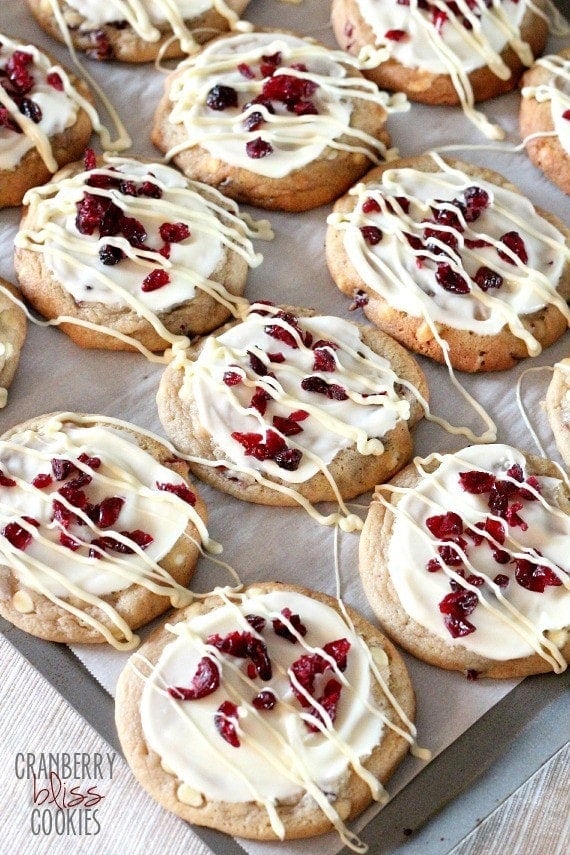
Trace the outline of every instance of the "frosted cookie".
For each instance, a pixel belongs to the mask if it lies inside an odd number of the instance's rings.
[[[0,277],[0,408],[5,407],[7,400],[7,391],[14,377],[19,362],[21,350],[25,341],[27,329],[27,322],[25,313],[20,307],[16,305],[9,295],[18,296],[16,289],[6,281]]]
[[[547,16],[527,0],[497,0],[491,3],[480,0],[460,4],[435,0],[411,0],[402,4],[395,0],[332,0],[332,25],[338,43],[349,52],[356,53],[365,45],[388,50],[388,58],[365,74],[382,88],[406,93],[411,100],[428,104],[459,105],[487,136],[500,138],[505,135],[472,106],[477,102],[486,100],[514,89],[522,73],[544,49],[549,27]]]
[[[336,599],[300,588],[262,582],[237,595],[223,589],[178,614],[175,622],[155,632],[130,660],[119,680],[116,699],[116,722],[126,758],[138,780],[161,805],[190,822],[242,837],[264,840],[306,838],[335,828],[352,849],[360,841],[345,825],[374,800],[385,801],[383,786],[414,741],[414,693],[402,658],[377,629],[349,608],[349,620],[341,616]]]
[[[375,330],[334,317],[308,314],[306,310],[282,309],[263,302],[252,305],[244,321],[208,339],[188,357],[182,352],[167,366],[160,383],[157,399],[159,415],[166,432],[178,449],[192,456],[191,470],[206,482],[238,498],[263,504],[293,506],[305,498],[311,503],[353,498],[389,478],[412,457],[411,429],[424,413],[417,398],[428,398],[424,375],[405,351],[391,339]]]
[[[493,371],[509,368],[522,358],[536,355],[563,335],[570,320],[566,299],[570,294],[570,231],[555,215],[536,208],[515,186],[495,172],[454,160],[446,160],[435,154],[405,159],[375,169],[336,204],[329,221],[325,250],[331,273],[339,289],[356,300],[372,322],[412,350],[466,372]]]
[[[326,204],[341,194],[371,166],[385,158],[389,138],[385,126],[390,99],[363,77],[350,56],[286,32],[259,32],[222,37],[209,43],[198,55],[183,62],[166,80],[165,92],[156,112],[151,140],[189,176],[213,185],[232,198],[270,209],[300,211]]]
[[[372,502],[360,541],[360,571],[365,592],[382,626],[391,638],[417,657],[442,668],[498,678],[515,678],[548,671],[563,672],[570,654],[568,619],[570,611],[570,491],[553,462],[527,456],[507,445],[477,445],[449,455],[433,455],[406,468],[390,484],[379,488]]]
[[[570,47],[557,55],[550,55],[540,58],[528,72],[523,76],[519,117],[520,131],[523,138],[534,137],[525,142],[527,153],[532,161],[546,176],[566,193],[570,195]]]
[[[81,157],[92,133],[94,112],[90,92],[84,83],[35,47],[0,34],[0,165],[0,207],[16,206],[21,203],[26,190],[47,181],[60,167]]]
[[[103,417],[59,412],[26,422],[5,433],[0,440],[0,615],[24,631],[59,643],[95,643],[107,641],[115,647],[133,648],[139,639],[131,632],[171,607],[186,605],[193,599],[186,587],[192,576],[202,543],[207,544],[204,506],[188,479],[188,467],[157,439],[125,423]]]
[[[83,348],[134,349],[133,339],[153,351],[160,351],[181,336],[199,335],[218,327],[233,314],[246,285],[248,267],[260,264],[262,257],[253,251],[252,236],[272,236],[267,222],[257,224],[240,214],[236,205],[212,189],[186,179],[176,170],[159,163],[146,163],[128,158],[107,158],[96,163],[92,152],[88,152],[85,166],[78,163],[59,173],[51,183],[26,195],[27,206],[16,241],[15,265],[23,294],[44,317],[55,319],[64,316],[78,321],[62,323],[62,329]]]
[[[555,439],[557,447],[565,462],[566,466],[570,467],[570,358],[565,358],[554,365],[553,375],[548,388],[546,398],[546,411]]]
[[[92,59],[103,60],[117,60],[129,63],[145,63],[160,58],[179,58],[196,51],[200,44],[227,30],[239,26],[239,17],[248,5],[248,0],[155,0],[44,0],[28,0],[29,7],[40,26],[54,38],[69,43]]]

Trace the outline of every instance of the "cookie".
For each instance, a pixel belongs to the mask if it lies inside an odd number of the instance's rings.
[[[359,841],[344,825],[373,801],[385,799],[382,787],[413,742],[414,694],[406,669],[397,651],[374,626],[349,608],[349,621],[341,615],[338,602],[331,597],[297,587],[260,582],[238,594],[225,590],[185,609],[167,628],[158,629],[130,660],[119,679],[116,698],[116,721],[125,756],[137,779],[162,806],[194,824],[208,826],[236,836],[262,840],[306,838],[336,828],[345,843]]]
[[[142,162],[134,159],[107,157],[97,163],[89,152],[85,164],[77,163],[57,175],[48,186],[25,197],[27,205],[16,240],[15,266],[24,297],[47,319],[66,318],[61,327],[80,347],[133,350],[135,340],[151,351],[160,351],[185,336],[201,335],[223,324],[235,311],[245,287],[248,267],[259,265],[262,257],[253,251],[252,236],[272,236],[266,221],[258,224],[242,218],[236,205],[208,187],[188,180],[177,171],[162,164]]]
[[[231,198],[272,210],[304,211],[334,200],[373,165],[386,157],[390,138],[385,129],[389,99],[358,72],[349,56],[287,32],[261,32],[229,35],[210,42],[198,55],[185,61],[166,79],[164,95],[156,110],[152,142],[188,176],[215,186]]]
[[[139,641],[132,631],[174,606],[186,605],[193,599],[186,587],[191,579],[202,543],[207,544],[204,506],[188,479],[188,467],[158,439],[130,425],[104,416],[56,412],[16,426],[0,438],[0,614],[19,628],[35,636],[62,643],[97,643],[107,641],[116,648],[132,649]]]
[[[10,298],[10,294],[17,298],[18,296],[16,289],[9,283],[0,277],[0,409],[7,404],[7,391],[14,377],[19,362],[21,350],[25,341],[27,330],[27,320],[24,311]]]
[[[302,309],[277,307],[265,302],[253,304],[243,322],[210,337],[187,356],[182,352],[167,366],[160,383],[157,398],[159,416],[167,434],[178,449],[191,457],[191,470],[203,480],[234,497],[257,503],[283,506],[353,498],[389,478],[412,457],[411,429],[424,414],[419,398],[427,399],[428,391],[423,373],[402,347],[378,331],[331,316],[319,316]]]
[[[553,55],[549,55],[537,60],[531,69],[525,73],[521,81],[521,98],[519,114],[519,122],[521,135],[525,141],[525,148],[530,159],[549,179],[566,193],[570,195],[570,99],[568,94],[570,83],[570,48]]]
[[[432,105],[461,105],[466,113],[488,136],[504,136],[493,129],[481,114],[474,113],[473,104],[508,92],[515,88],[522,73],[544,49],[549,27],[547,17],[534,8],[528,0],[499,0],[495,3],[443,4],[436,2],[380,3],[375,0],[332,0],[332,24],[336,39],[343,49],[356,54],[365,46],[374,47],[380,51],[379,64],[365,74],[384,89],[406,93],[410,100]]]
[[[466,372],[496,371],[510,368],[526,356],[535,356],[562,336],[567,329],[570,315],[566,302],[570,292],[569,230],[557,217],[536,207],[512,184],[496,172],[432,154],[404,159],[373,169],[364,180],[336,203],[327,231],[326,252],[330,272],[339,289],[357,301],[372,322],[413,351]]]
[[[370,508],[360,540],[360,571],[365,593],[386,634],[415,656],[441,668],[496,678],[517,678],[548,671],[563,672],[570,655],[569,616],[570,491],[553,462],[528,456],[508,445],[475,445],[453,454],[433,455],[406,468],[390,484],[378,489]]]
[[[92,0],[27,0],[30,10],[41,27],[54,38],[73,45],[77,50],[84,51],[90,59],[105,60],[116,60],[128,63],[148,63],[160,58],[169,59],[182,57],[197,50],[200,44],[239,24],[239,17],[248,5],[249,0],[176,0],[175,4],[167,0],[143,0],[134,4],[125,0],[115,0],[108,4]]]
[[[0,72],[3,82],[0,92],[0,208],[20,205],[26,191],[30,188],[45,183],[59,168],[81,156],[91,136],[95,114],[91,94],[86,84],[31,44],[23,43],[0,34]]]
[[[548,388],[545,402],[546,412],[553,432],[557,447],[567,467],[570,467],[570,358],[565,358],[554,365],[553,375]]]

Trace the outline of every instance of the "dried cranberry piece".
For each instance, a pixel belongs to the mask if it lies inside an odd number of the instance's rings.
[[[500,239],[501,243],[505,246],[524,264],[526,264],[528,260],[528,255],[524,241],[520,234],[515,231],[511,231],[502,235]],[[511,256],[500,250],[498,250],[499,256],[505,261],[511,264],[515,263]]]
[[[266,623],[266,619],[260,615],[250,614],[245,616],[245,618],[248,623],[256,632],[261,633],[265,629]]]
[[[368,197],[362,204],[362,209],[363,213],[367,214],[376,213],[380,213],[381,209],[380,205],[378,201],[372,197]]]
[[[426,240],[428,249],[435,254],[441,255],[442,254],[449,255],[445,249],[438,244],[443,244],[455,251],[458,246],[458,238],[454,233],[444,230],[428,226],[424,228],[424,237]],[[433,240],[429,240],[429,238],[435,239],[440,242],[436,244]]]
[[[491,288],[500,288],[504,281],[502,276],[497,272],[486,266],[480,266],[473,277],[476,284],[479,288],[485,292]]]
[[[157,490],[172,493],[182,500],[192,506],[194,506],[196,502],[196,495],[190,489],[187,484],[182,483],[178,484],[170,483],[156,482]]]
[[[282,62],[282,55],[280,51],[278,51],[272,55],[264,55],[261,57],[260,70],[263,77],[268,77],[274,74],[276,68],[280,66]]]
[[[117,521],[125,501],[123,498],[114,496],[105,498],[101,502],[94,506],[89,511],[89,518],[100,528],[108,528],[114,525]]]
[[[273,709],[277,703],[277,698],[272,690],[263,690],[252,699],[252,704],[255,709],[265,711],[269,711]]]
[[[473,624],[466,620],[466,617],[473,612],[479,602],[476,593],[459,588],[461,589],[454,591],[444,597],[439,604],[439,610],[444,616],[444,624],[453,638],[463,637],[473,632],[476,628]]]
[[[167,690],[169,695],[178,700],[197,700],[208,696],[218,689],[220,682],[220,674],[218,666],[211,657],[205,656],[199,662],[195,673],[192,678],[190,687],[170,686]]]
[[[538,497],[536,494],[540,495],[541,491],[540,484],[536,476],[531,475],[524,482],[530,489],[526,489],[522,486],[519,490],[519,495],[524,499],[530,501],[535,501]]]
[[[249,362],[251,368],[257,375],[262,377],[268,375],[268,369],[264,361],[256,354],[252,351],[247,351]]]
[[[1,469],[0,472],[0,486],[5,487],[12,487],[16,486],[17,482],[11,478],[6,475]]]
[[[209,108],[216,111],[222,111],[229,108],[237,107],[238,103],[238,95],[236,90],[232,87],[220,84],[211,88],[207,94],[206,99],[206,103]]]
[[[2,534],[12,546],[20,550],[25,550],[32,540],[32,534],[18,522],[14,521],[7,524],[2,530]],[[39,522],[31,517],[24,516],[21,518],[31,525],[39,528]]]
[[[54,477],[59,481],[64,480],[72,474],[77,473],[77,468],[73,462],[64,458],[53,458],[51,461],[51,465]]]
[[[249,406],[258,411],[262,415],[266,413],[267,404],[271,397],[267,391],[261,387],[257,387],[251,398]]]
[[[495,482],[495,476],[491,473],[475,470],[464,472],[459,473],[460,484],[463,490],[472,494],[480,494],[490,492]]]
[[[504,574],[497,574],[493,580],[496,585],[501,588],[505,588],[509,585],[510,581],[509,577]]]
[[[263,640],[249,632],[234,631],[229,633],[224,637],[217,635],[210,636],[206,639],[206,643],[211,645],[222,652],[240,658],[249,658],[255,667],[257,675],[264,681],[270,680],[272,676],[272,667],[267,648]]]
[[[124,259],[125,256],[123,251],[118,247],[108,244],[101,247],[98,254],[100,260],[104,265],[111,266],[115,265]]]
[[[89,468],[94,469],[98,469],[101,464],[100,458],[94,456],[90,456],[85,453],[81,453],[78,457],[77,460],[81,463]]]
[[[149,273],[143,280],[141,287],[142,292],[151,292],[159,289],[167,285],[170,281],[170,276],[168,272],[162,268],[156,268]]]
[[[251,140],[246,143],[246,152],[247,156],[253,159],[259,159],[268,156],[273,153],[273,148],[270,142],[264,140],[260,137],[254,138],[256,139]]]
[[[264,124],[265,120],[261,112],[257,111],[253,111],[245,117],[242,123],[245,131],[252,132],[257,130]]]
[[[515,558],[514,561],[516,566],[515,575],[515,579],[520,586],[532,592],[543,593],[546,587],[551,586],[558,586],[562,585],[562,581],[550,567],[536,563],[527,559],[521,558]]]
[[[309,695],[314,695],[314,683],[316,675],[325,673],[326,670],[331,668],[330,662],[319,654],[304,654],[292,663],[290,669],[297,681]],[[350,647],[350,642],[346,638],[335,640],[324,645],[323,651],[333,658],[338,668],[341,672],[346,669],[347,657]],[[300,704],[304,707],[309,707],[310,703],[304,695],[291,683],[292,690]]]
[[[243,380],[242,375],[237,372],[227,370],[229,371],[224,372],[223,379],[224,384],[228,386],[232,386],[239,385]]]
[[[490,199],[488,193],[482,188],[478,186],[471,186],[465,189],[463,194],[465,202],[465,206],[464,215],[467,222],[473,222],[478,219],[481,214],[490,204]]]
[[[392,41],[399,42],[406,40],[408,37],[407,31],[400,29],[390,29],[385,32],[384,37],[385,38]]]
[[[274,416],[272,420],[273,426],[285,436],[290,436],[295,435],[303,431],[302,426],[295,420],[289,417]]]
[[[133,247],[143,248],[147,237],[147,233],[143,224],[135,218],[129,217],[123,215],[120,219],[120,229],[124,236]]]
[[[300,449],[287,448],[277,452],[273,458],[278,467],[287,471],[296,471],[300,463],[302,457],[302,453]]]
[[[453,268],[447,262],[442,262],[437,264],[435,276],[436,280],[446,291],[457,294],[464,294],[469,293],[470,289],[469,283],[461,273]]]
[[[338,401],[347,400],[349,396],[344,388],[338,384],[329,383],[322,378],[314,375],[304,378],[301,382],[301,387],[306,391],[326,395],[329,399]]]
[[[342,688],[342,684],[334,678],[330,678],[327,682],[324,687],[322,696],[317,701],[322,709],[323,709],[330,719],[331,723],[335,721]],[[320,709],[312,706],[309,713],[326,725],[327,723]],[[314,732],[320,731],[318,726],[308,721],[304,721],[309,731]]]
[[[170,243],[178,243],[190,237],[190,229],[184,222],[177,222],[175,223],[162,223],[159,229],[160,236],[163,241]]]
[[[430,532],[438,539],[446,539],[450,537],[454,537],[463,533],[463,522],[460,516],[454,512],[448,512],[444,514],[431,517],[426,519],[426,525]]]
[[[347,664],[347,659],[351,644],[347,638],[340,638],[327,643],[323,647],[324,652],[333,658],[338,668],[342,672],[346,671]]]
[[[218,708],[214,716],[214,721],[216,728],[223,739],[233,747],[240,747],[240,743],[236,728],[238,717],[238,709],[237,705],[226,699]]]
[[[307,632],[306,626],[302,623],[299,615],[292,613],[290,609],[286,607],[281,610],[282,615],[301,636],[305,636]],[[272,623],[275,634],[286,639],[292,643],[297,643],[297,637],[291,631],[285,623],[278,618],[274,618]]]
[[[5,65],[5,69],[12,87],[2,84],[8,92],[12,91],[13,94],[25,95],[33,88],[34,82],[34,78],[28,67],[33,64],[33,56],[25,51],[19,50],[15,50]]]
[[[20,113],[32,121],[33,123],[38,124],[41,122],[43,116],[42,111],[38,103],[32,99],[24,96],[19,103],[19,109]]]
[[[38,473],[32,481],[32,486],[38,489],[44,489],[50,486],[53,482],[52,476],[46,473]]]
[[[255,73],[251,67],[247,63],[243,62],[238,64],[237,68],[240,74],[246,79],[255,79]]]
[[[137,195],[137,186],[135,181],[129,180],[120,181],[118,188],[120,193],[124,195],[136,197]]]
[[[48,84],[58,91],[63,91],[64,87],[63,81],[61,77],[57,72],[53,71],[48,74],[46,78]]]
[[[519,527],[525,532],[528,528],[528,524],[519,516],[518,512],[523,508],[523,504],[520,502],[512,502],[507,508],[505,518],[508,524],[512,527]]]
[[[283,103],[292,108],[296,102],[309,98],[314,94],[319,85],[313,81],[295,76],[286,74],[279,74],[270,77],[264,82],[262,92],[263,97]]]
[[[318,115],[318,109],[312,101],[306,100],[301,100],[294,103],[291,108],[294,113],[299,116],[314,115]]]
[[[76,208],[77,211],[75,223],[76,227],[80,234],[87,235],[92,235],[102,222],[105,215],[111,206],[110,200],[92,194],[86,193],[81,201],[78,202]],[[112,231],[107,230],[104,234],[117,234],[116,230]]]
[[[382,231],[378,227],[371,225],[366,225],[359,228],[365,242],[369,245],[372,246],[376,245],[381,242],[383,235]]]

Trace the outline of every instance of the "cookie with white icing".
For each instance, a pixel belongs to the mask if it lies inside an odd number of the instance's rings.
[[[563,190],[566,194],[570,194],[570,47],[557,54],[541,57],[524,75],[521,81],[521,98],[519,114],[520,135],[525,139],[530,136],[535,137],[525,142],[526,151],[531,160],[549,179]]]
[[[156,146],[177,164],[185,174],[215,186],[231,198],[269,209],[300,211],[326,204],[339,196],[373,164],[383,161],[390,140],[385,128],[390,98],[364,78],[350,56],[290,33],[277,31],[235,34],[212,41],[197,55],[186,60],[167,78],[164,95],[156,111],[152,139]]]
[[[529,199],[497,172],[433,154],[399,160],[372,170],[364,180],[336,203],[327,231],[326,248],[328,266],[339,289],[357,301],[371,321],[413,351],[467,372],[494,371],[509,368],[525,357],[536,355],[565,334],[570,318],[566,300],[570,294],[570,229],[553,214],[534,207]]]
[[[203,480],[237,498],[268,505],[294,506],[304,498],[312,503],[353,498],[389,478],[412,458],[412,428],[423,415],[420,399],[428,395],[424,374],[402,347],[379,331],[331,316],[320,316],[306,310],[255,303],[243,321],[208,338],[188,356],[181,352],[165,369],[157,396],[158,412],[165,431],[177,448],[192,456],[191,470]]]
[[[93,127],[94,114],[92,97],[86,84],[35,46],[0,34],[0,72],[2,79],[0,90],[0,207],[19,206],[25,193],[29,188],[45,183],[61,167],[79,158],[88,143]]]
[[[499,0],[495,3],[487,3],[482,0],[467,4],[410,1],[402,4],[395,0],[332,0],[332,22],[336,40],[346,50],[356,54],[365,46],[373,46],[386,53],[378,65],[365,73],[381,87],[389,90],[405,92],[411,100],[433,105],[460,105],[488,136],[503,136],[473,109],[473,105],[514,89],[522,73],[544,49],[549,27],[547,17],[539,14],[527,0]]]
[[[138,640],[132,631],[174,606],[186,605],[193,600],[188,588],[203,543],[207,544],[204,505],[188,479],[188,467],[157,438],[123,422],[97,415],[54,413],[18,425],[0,437],[0,615],[30,634],[60,643],[98,643],[106,641],[116,647],[132,649]]]
[[[305,838],[336,828],[344,842],[359,843],[344,823],[358,815],[373,799],[384,800],[383,786],[414,741],[414,693],[402,658],[377,628],[349,608],[351,626],[341,614],[336,599],[299,587],[260,582],[238,594],[222,590],[182,611],[168,627],[157,630],[130,660],[119,679],[116,700],[116,721],[125,756],[138,780],[162,806],[194,824],[208,826],[236,836],[264,840]]]
[[[365,592],[386,634],[417,657],[442,668],[498,678],[515,678],[548,671],[563,672],[570,656],[569,612],[570,602],[570,490],[552,461],[531,457],[507,445],[478,445],[447,455],[435,454],[406,468],[389,484],[376,490],[360,540],[360,571]]]
[[[545,402],[546,412],[553,432],[557,447],[566,465],[570,468],[570,356],[555,364],[553,370],[553,375],[549,384]]]
[[[224,323],[235,311],[245,287],[248,267],[260,264],[262,257],[254,251],[251,237],[273,235],[266,222],[256,224],[241,215],[236,205],[209,187],[189,180],[169,166],[126,158],[106,158],[96,163],[91,152],[86,155],[87,164],[76,163],[56,175],[51,183],[26,195],[27,208],[16,241],[15,265],[24,297],[45,317],[78,319],[60,324],[63,330],[80,346],[132,351],[134,339],[153,352],[163,350],[179,337],[204,334]]]
[[[239,17],[247,7],[249,0],[138,0],[112,0],[104,3],[99,0],[27,0],[30,10],[41,27],[53,37],[64,42],[70,41],[77,50],[84,51],[90,59],[120,61],[130,63],[152,62],[159,57],[167,59],[182,57],[199,49],[199,45],[239,24]]]
[[[21,350],[25,341],[27,330],[27,322],[25,312],[10,298],[10,294],[17,298],[19,297],[16,288],[0,277],[0,408],[6,405],[7,397],[7,391],[14,377],[19,362]]]

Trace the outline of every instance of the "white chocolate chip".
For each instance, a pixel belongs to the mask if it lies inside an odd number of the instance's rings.
[[[184,804],[193,807],[200,807],[204,804],[204,799],[201,793],[195,790],[183,782],[178,788],[177,793],[177,799]]]
[[[34,603],[30,595],[26,592],[22,590],[18,590],[12,597],[12,604],[15,610],[23,614],[28,614],[35,611]]]

